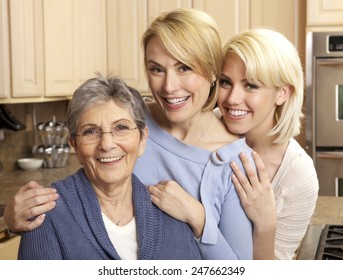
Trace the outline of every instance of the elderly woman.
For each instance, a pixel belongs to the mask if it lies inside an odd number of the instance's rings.
[[[99,75],[95,78],[89,79],[75,91],[67,112],[67,123],[70,133],[69,141],[75,151],[82,168],[64,180],[58,181],[52,184],[60,196],[55,209],[46,214],[46,220],[42,226],[22,235],[19,252],[19,259],[163,259],[200,259],[200,254],[190,227],[186,224],[178,221],[165,214],[152,204],[150,196],[146,188],[132,172],[137,158],[143,154],[148,133],[144,116],[144,102],[137,91],[129,87],[120,79],[113,77],[105,78]]]

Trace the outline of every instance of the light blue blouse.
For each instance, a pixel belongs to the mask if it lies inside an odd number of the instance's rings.
[[[145,153],[137,161],[134,172],[145,185],[152,185],[162,180],[175,180],[189,193],[204,204],[206,215],[206,223],[202,237],[197,241],[204,259],[252,259],[253,254],[252,233],[252,225],[243,209],[231,179],[232,170],[228,164],[233,160],[240,166],[242,165],[238,157],[240,152],[245,152],[251,160],[251,149],[246,143],[244,138],[235,141],[213,152],[197,147],[185,144],[177,139],[161,128],[157,124],[152,118],[149,112],[146,112],[146,122],[149,129],[149,136]]]

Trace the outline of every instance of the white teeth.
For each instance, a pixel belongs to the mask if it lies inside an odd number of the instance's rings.
[[[181,98],[171,98],[167,99],[166,97],[166,101],[171,104],[179,104],[185,101],[188,97],[183,97]]]
[[[123,157],[111,157],[109,158],[99,158],[98,160],[103,163],[114,162],[119,160]]]
[[[249,113],[247,112],[249,111],[237,110],[229,110],[229,113],[234,116],[243,116]]]

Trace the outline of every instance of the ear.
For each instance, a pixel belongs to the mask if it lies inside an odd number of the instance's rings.
[[[68,140],[70,147],[71,145],[75,152],[76,157],[77,155],[78,160],[81,165],[83,164],[78,155],[78,151],[76,143],[76,138],[73,138],[69,137]]]
[[[144,131],[143,129],[143,135],[142,139],[141,139],[139,144],[140,146],[139,145],[138,157],[142,156],[145,150],[147,140],[149,132],[148,127],[145,127]]]
[[[289,97],[292,94],[293,90],[293,86],[289,85],[283,87],[278,91],[277,96],[276,102],[275,102],[277,106],[281,106]]]

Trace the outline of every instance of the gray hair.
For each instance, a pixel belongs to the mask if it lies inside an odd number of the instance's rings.
[[[79,86],[74,93],[68,107],[67,114],[67,124],[71,140],[75,140],[78,126],[81,115],[88,109],[96,105],[103,104],[113,100],[117,104],[126,108],[130,113],[134,120],[142,138],[144,134],[145,122],[145,104],[141,96],[137,90],[125,84],[125,83],[121,78],[110,75],[105,77],[100,73],[96,73],[96,77],[89,79]]]

